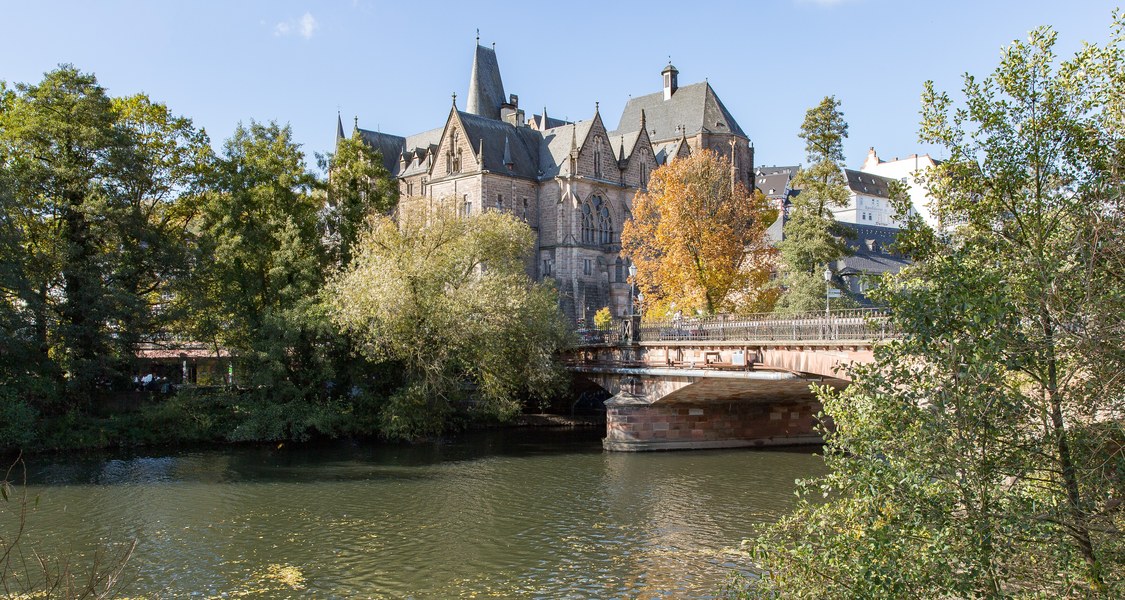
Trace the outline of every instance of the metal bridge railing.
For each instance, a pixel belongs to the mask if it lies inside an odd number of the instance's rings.
[[[866,308],[833,311],[827,315],[823,314],[795,315],[757,314],[740,316],[724,315],[645,323],[640,325],[636,341],[643,342],[675,341],[811,341],[859,340],[874,341],[885,339],[891,335],[889,313],[886,309]]]
[[[642,323],[633,331],[628,321],[620,321],[610,328],[578,331],[579,346],[608,346],[626,343],[649,342],[719,342],[824,341],[880,341],[894,336],[889,311],[881,308],[835,310],[829,314],[783,315],[769,313],[746,315],[719,315]]]

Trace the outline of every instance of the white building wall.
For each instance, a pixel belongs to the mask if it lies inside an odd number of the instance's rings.
[[[928,154],[919,155],[914,154],[902,159],[897,158],[886,161],[879,159],[873,147],[869,152],[868,156],[860,170],[864,172],[902,181],[908,186],[910,198],[914,208],[931,227],[939,228],[940,224],[930,208],[933,200],[923,186],[916,181],[917,177],[936,164]]]

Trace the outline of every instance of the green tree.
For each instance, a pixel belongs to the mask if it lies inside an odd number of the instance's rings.
[[[784,240],[778,244],[781,264],[781,285],[784,289],[777,306],[779,310],[792,313],[817,311],[824,306],[825,292],[824,269],[849,253],[845,240],[851,234],[848,229],[836,222],[831,209],[847,206],[849,195],[844,174],[843,139],[847,137],[847,125],[840,110],[840,102],[833,97],[825,97],[818,105],[808,110],[799,135],[806,143],[808,166],[799,170],[792,185],[800,191],[792,202],[784,229]]]
[[[118,192],[122,200],[108,216],[117,228],[111,272],[107,273],[120,289],[121,296],[114,322],[115,336],[125,355],[132,355],[138,341],[169,332],[184,315],[185,307],[172,303],[175,287],[190,276],[192,240],[191,230],[198,212],[198,198],[214,160],[209,140],[204,132],[196,130],[189,119],[174,115],[166,106],[141,95],[112,99],[118,128],[129,138],[129,149],[123,156]]]
[[[374,212],[386,214],[396,206],[398,195],[397,182],[384,167],[381,154],[363,142],[356,130],[351,137],[338,140],[335,153],[320,162],[329,173],[325,183],[327,203],[324,219],[326,239],[331,262],[340,266],[348,265],[352,257],[352,249],[370,213]]]
[[[19,351],[24,377],[34,370],[40,383],[47,376],[66,386],[71,402],[88,403],[97,392],[124,378],[138,340],[160,328],[170,281],[182,272],[185,227],[190,218],[181,208],[181,195],[194,187],[210,153],[205,135],[195,131],[188,120],[171,115],[167,108],[144,97],[111,98],[93,76],[65,65],[46,74],[40,84],[0,88],[0,203],[3,225],[0,265],[6,317],[18,319],[6,327],[5,335]]]
[[[922,139],[944,145],[951,157],[927,179],[944,222],[957,224],[945,246],[914,217],[901,242],[918,260],[881,289],[903,337],[877,349],[875,363],[853,369],[854,384],[840,394],[822,390],[821,398],[835,428],[827,433],[826,460],[831,474],[803,485],[799,508],[758,539],[754,556],[764,572],[755,592],[772,597],[1121,597],[1125,592],[1125,392],[1120,379],[1125,370],[1125,331],[1122,169],[1125,146],[1123,22],[1117,17],[1109,46],[1087,46],[1070,60],[1059,62],[1054,53],[1055,33],[1044,27],[1006,49],[995,73],[983,79],[965,76],[963,107],[927,84],[923,97]]]
[[[406,383],[391,396],[379,415],[382,434],[395,439],[440,434],[457,403],[471,399],[478,411],[504,419],[519,410],[521,396],[546,395],[557,389],[564,378],[554,356],[569,340],[568,328],[557,306],[557,295],[549,286],[532,282],[525,272],[526,260],[533,247],[533,232],[523,222],[509,214],[491,211],[467,217],[458,217],[451,206],[432,211],[399,209],[398,219],[372,214],[368,230],[360,235],[352,265],[332,280],[327,289],[334,320],[359,342],[360,351],[373,360],[400,364]]]
[[[224,152],[217,162],[212,182],[201,200],[198,249],[193,278],[182,292],[193,313],[189,325],[193,337],[230,349],[237,357],[240,380],[270,396],[273,405],[265,408],[282,418],[252,431],[238,432],[235,437],[274,438],[303,435],[304,425],[287,421],[280,407],[290,403],[294,412],[307,400],[321,396],[328,374],[321,345],[331,332],[317,299],[327,263],[319,232],[318,217],[322,204],[313,191],[315,179],[305,168],[303,154],[292,140],[289,127],[252,122],[249,126],[239,126],[224,147]]]

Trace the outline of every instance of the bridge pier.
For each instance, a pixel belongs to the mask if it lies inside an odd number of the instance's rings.
[[[607,402],[607,433],[602,446],[609,451],[639,451],[757,447],[784,445],[819,444],[822,440],[815,427],[820,405],[815,400],[774,402],[770,403],[733,400],[684,404],[666,403],[650,404],[640,397],[619,394]]]
[[[798,316],[754,315],[735,317],[727,315],[641,324],[634,318],[619,337],[597,332],[587,335],[573,354],[570,371],[590,379],[614,396],[607,403],[607,434],[603,444],[607,450],[628,451],[744,447],[821,443],[815,416],[821,409],[809,386],[814,383],[842,389],[850,380],[849,364],[873,362],[876,343],[894,336],[888,313],[878,308]]]

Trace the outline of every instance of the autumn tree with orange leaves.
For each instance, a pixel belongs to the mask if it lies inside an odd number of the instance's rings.
[[[653,172],[647,192],[639,192],[634,200],[632,220],[626,222],[622,234],[622,254],[638,268],[634,283],[643,294],[646,318],[662,319],[680,309],[685,314],[745,313],[770,311],[777,297],[776,289],[768,285],[776,254],[766,238],[765,231],[777,215],[761,192],[749,192],[741,183],[733,182],[731,162],[712,151],[704,150],[661,167]]]

